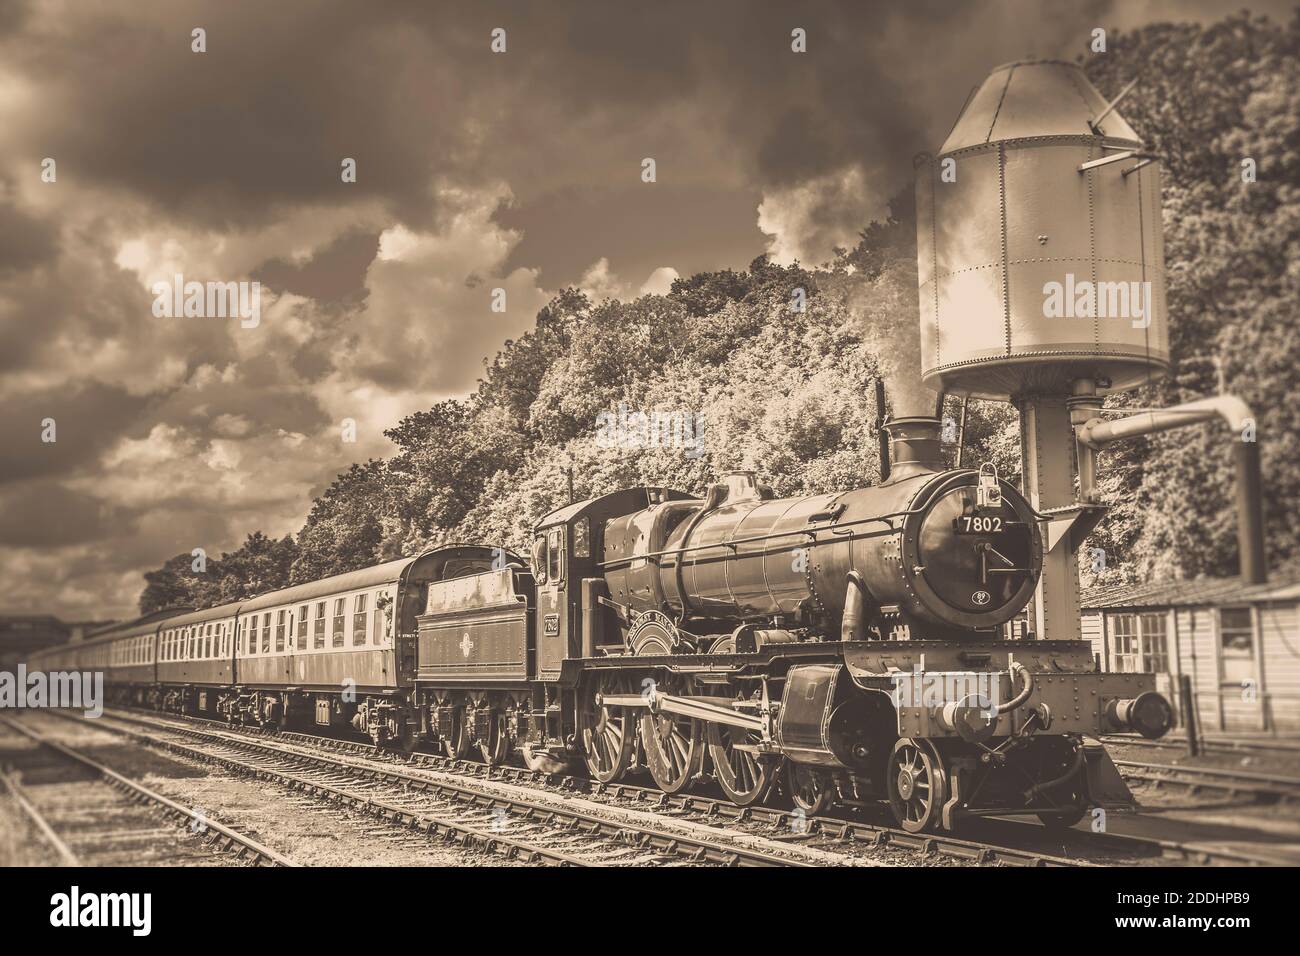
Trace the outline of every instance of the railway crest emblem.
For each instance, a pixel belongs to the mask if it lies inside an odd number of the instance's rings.
[[[468,630],[463,635],[459,646],[464,657],[468,659],[474,647],[474,643],[471,639]]]

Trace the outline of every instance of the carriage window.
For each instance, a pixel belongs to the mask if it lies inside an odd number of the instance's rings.
[[[305,650],[307,646],[308,622],[308,606],[304,605],[299,608],[298,614],[297,631],[297,646],[299,650]]]
[[[209,658],[213,656],[214,647],[213,632],[212,634],[213,627],[210,623],[204,626],[204,657]]]
[[[353,645],[364,645],[367,640],[367,594],[359,594],[354,597],[353,629],[352,640]]]
[[[545,535],[538,535],[533,542],[532,559],[533,571],[536,577],[536,584],[544,584],[547,580],[547,540]]]
[[[345,607],[345,598],[335,598],[334,608],[332,634],[332,646],[337,647],[342,647],[344,643]]]
[[[284,651],[285,640],[286,618],[287,611],[281,608],[277,613],[275,637],[275,648],[277,653]]]
[[[377,592],[375,606],[373,614],[374,622],[374,643],[383,644],[390,633],[387,624],[391,610],[388,591],[382,590]]]
[[[267,612],[262,615],[262,629],[261,648],[263,653],[271,653],[271,636],[272,616],[270,612]]]
[[[549,579],[554,583],[562,583],[563,575],[563,538],[564,528],[554,528],[549,532],[547,545],[548,555],[547,571]]]
[[[589,518],[583,517],[576,521],[573,526],[573,550],[575,557],[587,558],[591,556],[590,546],[590,525]]]
[[[314,647],[318,649],[324,647],[325,628],[325,602],[317,602],[316,609],[313,636]]]

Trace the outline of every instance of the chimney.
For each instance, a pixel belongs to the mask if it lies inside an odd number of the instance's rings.
[[[892,419],[883,426],[889,437],[891,466],[889,479],[884,484],[890,484],[919,474],[944,470],[947,466],[942,456],[941,441],[941,424],[938,418],[927,416],[915,416]]]

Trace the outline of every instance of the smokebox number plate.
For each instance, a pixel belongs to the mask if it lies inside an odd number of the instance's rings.
[[[1002,517],[997,516],[974,515],[962,515],[954,519],[954,529],[957,534],[980,535],[1001,533],[1004,525]]]

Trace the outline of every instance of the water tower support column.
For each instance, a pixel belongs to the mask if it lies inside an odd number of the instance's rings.
[[[1022,491],[1036,511],[1046,514],[1058,509],[1064,512],[1062,520],[1049,523],[1045,537],[1043,570],[1029,609],[1029,617],[1037,639],[1080,640],[1078,567],[1074,535],[1066,533],[1077,508],[1074,487],[1075,455],[1075,436],[1065,396],[1035,396],[1020,402],[1022,465]]]

